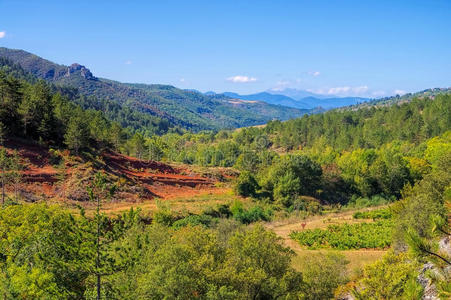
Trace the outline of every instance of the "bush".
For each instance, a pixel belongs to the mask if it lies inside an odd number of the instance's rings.
[[[306,285],[303,289],[302,299],[308,300],[325,299],[330,299],[334,298],[334,291],[340,285],[346,283],[347,279],[347,272],[346,265],[349,263],[342,254],[328,253],[325,254],[322,253],[318,254],[310,254],[303,257],[301,266],[299,267]]]
[[[232,212],[230,210],[229,205],[223,204],[219,204],[216,209],[211,207],[207,208],[202,214],[208,216],[209,216],[216,218],[229,218],[232,214]]]
[[[158,208],[158,209],[153,215],[153,220],[155,223],[167,226],[171,226],[174,221],[174,218],[172,213],[170,209],[165,207],[163,208]]]
[[[270,167],[266,176],[263,180],[263,186],[268,192],[272,192],[273,198],[279,201],[288,208],[291,205],[294,198],[301,195],[315,195],[321,184],[321,180],[322,170],[319,164],[316,163],[306,156],[302,155],[287,155],[282,157],[279,161]]]
[[[384,205],[394,201],[397,198],[386,198],[380,195],[375,195],[369,198],[367,197],[352,197],[348,204],[346,206],[350,208],[362,208],[375,206]]]
[[[239,177],[235,186],[235,190],[236,194],[237,194],[244,197],[255,197],[257,194],[258,189],[260,188],[258,184],[253,175],[249,172],[246,171],[241,173]]]
[[[231,208],[231,210],[234,219],[244,224],[248,224],[259,221],[270,221],[272,214],[272,210],[270,209],[265,210],[259,206],[254,206],[248,209],[249,210],[244,209],[241,202],[235,201]]]
[[[289,212],[296,211],[305,211],[312,214],[321,214],[324,208],[318,200],[313,198],[301,196],[294,200],[292,205],[290,206],[288,210]]]
[[[172,225],[173,228],[178,229],[189,225],[192,226],[196,226],[201,225],[205,227],[209,227],[218,219],[207,215],[191,215],[182,219],[175,221]]]
[[[62,160],[62,156],[59,150],[54,149],[50,148],[49,151],[49,163],[53,165],[59,165]]]
[[[369,266],[365,267],[363,276],[357,284],[358,289],[354,290],[354,295],[360,299],[421,299],[422,289],[418,282],[416,281],[418,266],[412,259],[408,257],[406,253],[395,254],[390,251],[384,258]]]

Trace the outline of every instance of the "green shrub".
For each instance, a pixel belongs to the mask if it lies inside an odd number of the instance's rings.
[[[171,226],[174,221],[174,217],[170,209],[166,207],[162,207],[164,208],[158,208],[158,209],[153,215],[153,220],[155,223],[167,226]]]
[[[196,226],[201,225],[205,227],[209,227],[218,219],[207,215],[191,215],[182,219],[175,221],[172,225],[173,228],[178,229],[189,225],[192,226]]]
[[[388,198],[380,195],[375,195],[371,197],[352,197],[348,204],[347,203],[347,207],[354,208],[362,208],[375,206],[384,205],[394,201],[397,199],[392,197]]]
[[[414,261],[405,253],[396,254],[389,252],[384,258],[371,265],[365,267],[362,278],[357,283],[358,288],[353,291],[354,295],[359,299],[421,299],[422,289],[416,279],[418,274],[418,264]]]
[[[229,218],[232,214],[232,212],[230,210],[229,205],[225,204],[221,204],[214,208],[210,207],[204,210],[202,214],[208,216],[210,216],[216,218]]]
[[[260,188],[258,184],[253,175],[249,172],[246,171],[241,173],[239,177],[235,186],[235,190],[236,194],[237,194],[244,197],[255,197],[259,188]]]
[[[316,200],[312,198],[306,197],[300,196],[302,197],[299,197],[294,200],[292,205],[288,208],[288,212],[299,211],[304,211],[314,215],[319,214],[321,214],[324,208],[319,201]]]
[[[246,210],[243,206],[241,202],[235,201],[231,207],[231,211],[234,219],[244,224],[248,224],[259,221],[269,221],[272,216],[272,210],[268,209],[264,210],[261,206],[254,206]]]

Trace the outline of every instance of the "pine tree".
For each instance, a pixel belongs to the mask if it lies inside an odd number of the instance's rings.
[[[10,158],[9,161],[10,165],[9,166],[8,180],[13,184],[14,190],[15,201],[19,200],[18,199],[19,193],[19,188],[22,178],[22,172],[24,168],[24,166],[20,161],[20,157],[17,152],[14,152]]]
[[[116,122],[113,122],[110,129],[110,140],[115,150],[119,152],[120,148],[124,141],[124,133],[121,126]]]
[[[108,222],[106,216],[101,212],[102,206],[102,201],[112,196],[115,191],[115,186],[109,186],[105,175],[100,172],[96,174],[94,179],[87,189],[90,201],[95,202],[96,204],[96,212],[94,218],[95,228],[94,232],[95,242],[95,258],[93,275],[96,277],[96,299],[100,300],[102,292],[102,277],[114,273],[114,260],[109,256],[107,248],[111,242],[112,234],[104,227]]]
[[[143,136],[139,133],[135,133],[131,140],[131,143],[134,155],[139,159],[142,159],[145,151],[145,140]]]
[[[2,205],[6,204],[5,203],[5,187],[7,179],[7,172],[9,168],[10,163],[9,158],[5,149],[3,148],[1,149],[0,150],[0,163],[1,179],[0,177],[2,189],[1,194]]]
[[[77,155],[80,152],[78,151],[88,145],[89,131],[84,121],[80,116],[76,115],[76,116],[71,118],[68,125],[65,135],[64,134],[65,143],[69,149],[74,151]]]

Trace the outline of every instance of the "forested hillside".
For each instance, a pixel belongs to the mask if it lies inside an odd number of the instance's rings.
[[[221,131],[217,133],[185,134],[171,134],[147,139],[149,158],[209,166],[235,167],[243,171],[243,185],[251,189],[244,194],[279,200],[287,206],[294,205],[295,195],[310,195],[332,203],[347,203],[353,197],[371,197],[381,195],[386,198],[399,197],[404,185],[419,179],[431,168],[428,159],[440,145],[446,145],[449,141],[449,131],[451,127],[451,94],[437,96],[434,100],[428,99],[417,99],[407,103],[385,107],[375,107],[353,111],[335,111],[307,116],[285,122],[273,121],[261,128],[252,127],[231,131]]]
[[[361,108],[362,107],[377,105],[381,106],[382,105],[390,105],[401,102],[407,102],[417,98],[428,99],[432,99],[436,96],[442,94],[448,94],[451,92],[451,88],[433,88],[413,93],[407,93],[401,96],[399,95],[377,99],[375,99],[366,103],[362,103],[356,106]]]
[[[246,101],[238,100],[223,96],[208,96],[198,92],[182,90],[169,85],[126,84],[110,80],[95,77],[88,68],[78,64],[67,66],[59,65],[22,50],[16,50],[4,48],[0,48],[0,57],[8,59],[36,77],[43,79],[61,87],[71,87],[76,89],[80,95],[90,98],[92,103],[109,101],[115,105],[117,119],[124,114],[130,114],[136,117],[144,115],[146,120],[150,118],[146,115],[154,116],[150,121],[157,124],[157,131],[164,129],[165,125],[159,126],[160,122],[192,130],[232,128],[262,124],[273,119],[285,120],[298,117],[309,111],[275,105],[270,105],[263,102]],[[123,114],[119,109],[125,109]],[[123,118],[126,124],[128,118]]]

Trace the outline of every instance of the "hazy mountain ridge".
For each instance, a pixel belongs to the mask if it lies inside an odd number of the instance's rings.
[[[284,94],[283,90],[279,91],[283,94],[277,94],[272,91],[246,95],[242,95],[230,92],[224,92],[223,94],[230,97],[239,99],[248,100],[263,101],[270,104],[279,105],[302,109],[310,109],[317,108],[330,109],[357,104],[371,100],[369,98],[355,97],[326,97],[305,91],[292,89],[287,89],[287,92],[294,95],[296,90],[299,98],[293,98]],[[301,97],[301,95],[309,95],[311,96]]]

